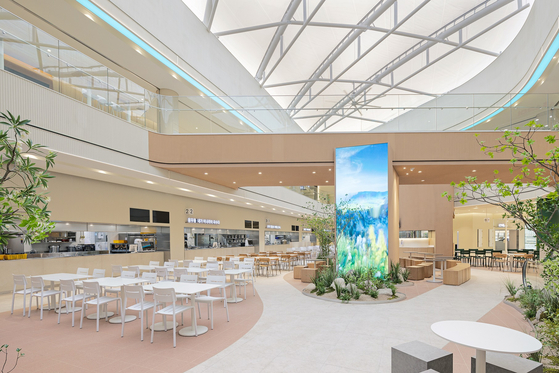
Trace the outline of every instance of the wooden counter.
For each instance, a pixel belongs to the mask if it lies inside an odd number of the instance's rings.
[[[408,257],[410,253],[406,253],[406,251],[412,251],[419,252],[424,253],[422,252],[430,253],[434,253],[435,251],[435,247],[433,246],[421,246],[413,247],[407,246],[409,247],[404,247],[400,246],[399,249],[399,257]]]
[[[23,274],[27,276],[38,275],[53,273],[76,273],[78,267],[89,268],[89,274],[92,274],[93,269],[105,269],[107,278],[111,276],[112,269],[111,265],[122,265],[122,266],[143,264],[147,265],[151,261],[159,261],[162,265],[164,262],[164,252],[161,251],[155,252],[120,254],[107,254],[80,256],[72,257],[24,259],[16,260],[4,260],[0,261],[0,293],[4,293],[11,292],[13,288],[13,279],[12,274]]]
[[[194,259],[194,257],[205,257],[203,258],[231,255],[238,255],[244,253],[255,253],[255,246],[245,246],[243,247],[219,248],[190,249],[186,249],[184,252],[184,259],[188,260],[190,259]]]

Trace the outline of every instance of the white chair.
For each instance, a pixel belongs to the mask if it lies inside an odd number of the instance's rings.
[[[219,263],[215,262],[208,262],[206,265],[206,269],[211,270],[219,270]]]
[[[174,280],[178,282],[179,281],[180,281],[181,276],[186,274],[188,273],[187,270],[189,269],[185,268],[175,268],[174,271]]]
[[[173,268],[178,267],[178,261],[176,261],[176,263],[173,261],[169,261],[164,263],[164,267],[169,268]]]
[[[135,277],[138,278],[140,278],[140,267],[138,266],[128,266],[128,271],[131,271],[135,273]]]
[[[83,301],[92,297],[92,296],[84,294],[77,294],[76,285],[73,280],[64,280],[60,279],[60,290],[64,295],[64,299],[61,294],[59,298],[58,309],[58,324],[60,324],[62,301],[66,302],[65,303],[66,309],[66,315],[68,315],[68,308],[71,303],[72,312],[71,310],[72,318],[72,328],[75,324],[75,303],[78,301],[82,301],[82,308],[86,306],[83,305]]]
[[[121,337],[125,336],[124,335],[124,327],[125,321],[126,311],[138,311],[139,313],[141,334],[141,341],[143,341],[144,328],[143,324],[145,319],[145,329],[148,325],[147,310],[154,308],[155,304],[152,302],[145,302],[145,293],[143,287],[140,285],[124,285],[124,299],[123,304],[127,305],[127,299],[132,299],[136,302],[131,306],[127,307],[123,307],[122,312],[122,322]],[[143,317],[145,312],[145,318]]]
[[[180,282],[191,283],[198,283],[198,276],[194,274],[184,274],[186,275],[181,275],[180,280]]]
[[[122,278],[131,279],[135,279],[136,277],[136,273],[133,271],[122,271],[121,276]]]
[[[207,262],[217,262],[217,258],[215,257],[208,257],[207,260]]]
[[[229,323],[229,316],[227,300],[226,292],[225,288],[226,284],[226,276],[214,276],[208,275],[206,281],[207,284],[222,285],[219,289],[221,296],[218,297],[210,295],[210,290],[208,290],[206,296],[200,296],[196,298],[196,302],[201,303],[208,303],[208,317],[211,321],[211,328],[213,331],[213,303],[216,301],[223,301],[227,316],[227,320]]]
[[[254,264],[255,260],[255,258],[253,257],[246,257],[243,262],[246,263],[250,263]]]
[[[168,268],[166,267],[157,267],[155,270],[156,275],[158,279],[161,279],[158,281],[167,281],[168,279]]]
[[[100,286],[98,282],[92,281],[84,281],[83,284],[83,292],[84,296],[89,296],[94,299],[92,299],[82,304],[80,327],[82,330],[85,307],[85,305],[89,305],[96,306],[96,331],[99,332],[99,321],[101,309],[100,307],[104,306],[105,315],[105,320],[108,321],[107,307],[110,302],[117,301],[117,313],[118,310],[120,299],[119,297],[112,297],[102,296]]]
[[[143,272],[141,278],[149,281],[149,284],[153,284],[157,283],[157,274],[153,272]],[[144,294],[153,294],[153,291],[151,290],[144,290]]]
[[[160,262],[158,261],[150,261],[149,264],[149,266],[159,266],[160,264]]]
[[[31,307],[32,301],[32,297],[36,297],[37,303],[37,307],[39,307],[39,297],[40,299],[40,320],[43,320],[44,297],[47,297],[49,309],[51,308],[50,301],[50,296],[55,296],[55,303],[56,301],[56,295],[61,295],[61,292],[58,290],[44,290],[44,281],[42,277],[36,276],[31,276],[31,290],[28,317],[30,317]]]
[[[201,261],[205,259],[202,257],[195,257],[194,260],[200,260]]]
[[[14,273],[13,278],[14,284],[12,298],[12,303],[11,314],[13,314],[15,298],[15,295],[23,295],[23,316],[25,316],[26,310],[26,299],[28,294],[31,294],[31,289],[27,287],[27,281],[25,275],[15,275]],[[17,290],[18,285],[24,288],[21,290]]]
[[[184,260],[183,263],[183,267],[188,268],[189,268],[190,263],[194,262],[192,261],[194,260]]]
[[[79,275],[87,276],[89,273],[89,268],[78,268],[76,273]],[[82,287],[82,281],[75,281],[75,284],[77,289],[81,289]]]
[[[235,269],[235,262],[230,261],[227,261],[223,262],[223,268],[224,270],[231,269]]]
[[[181,305],[176,305],[176,296],[174,288],[164,289],[154,287],[154,310],[152,319],[151,334],[151,343],[153,343],[155,324],[155,315],[162,315],[165,331],[167,331],[167,327],[166,316],[172,316],[173,334],[173,347],[176,347],[176,315],[191,309],[191,316],[192,320],[195,320],[195,310],[193,306]],[[166,307],[165,304],[171,304]],[[160,306],[159,310],[156,309]]]
[[[120,265],[112,265],[112,277],[117,277],[121,276],[122,270],[122,266]]]
[[[174,263],[174,268],[180,267],[179,266],[179,260],[175,260],[176,259],[172,260],[168,260],[168,262],[173,263]]]
[[[105,269],[94,269],[92,274],[93,278],[101,278],[105,277],[105,273],[106,273]]]
[[[246,301],[246,287],[248,283],[251,283],[253,288],[253,296],[255,296],[254,275],[254,269],[253,264],[249,263],[240,263],[239,265],[239,269],[246,269],[252,271],[249,273],[243,273],[243,277],[242,278],[238,278],[234,280],[236,285],[243,286],[244,288],[244,298]]]
[[[189,267],[187,268],[201,268],[201,263],[197,263],[191,262],[190,264],[189,262]]]

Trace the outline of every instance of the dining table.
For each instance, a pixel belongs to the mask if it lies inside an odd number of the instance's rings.
[[[87,279],[92,277],[91,275],[87,275],[72,273],[54,273],[52,274],[37,275],[32,277],[41,277],[45,281],[50,282],[50,289],[55,291],[55,283],[61,280],[74,280],[72,281]],[[51,298],[51,302],[52,306],[48,309],[54,309],[57,313],[63,310],[68,312],[72,312],[72,308],[67,306],[60,309],[59,310],[55,300],[54,294]],[[76,311],[81,311],[81,307],[74,307],[73,310]]]
[[[532,353],[541,350],[542,346],[541,342],[529,335],[516,330],[491,324],[472,321],[449,320],[435,323],[431,325],[431,330],[437,335],[448,341],[476,349],[476,373],[486,373],[486,351],[501,353],[514,354]]]
[[[226,276],[227,274],[230,278],[230,282],[233,284],[230,292],[230,296],[227,300],[228,303],[239,303],[243,301],[243,299],[237,296],[235,277],[245,273],[250,273],[253,271],[249,269],[229,269],[224,271]]]
[[[108,287],[120,287],[120,291],[121,307],[127,307],[124,303],[124,285],[129,285],[140,284],[145,283],[150,281],[142,278],[137,278],[109,277],[104,277],[102,278],[97,278],[88,280],[83,282],[98,282],[100,287],[104,289]],[[116,316],[109,319],[109,323],[116,324],[122,323],[122,316]],[[137,316],[129,314],[125,316],[124,322],[131,322],[137,318]],[[97,314],[95,313],[85,316],[91,320],[97,320]],[[108,317],[112,316],[111,313],[114,315],[111,311],[106,316],[104,312],[100,312],[99,318]]]
[[[191,321],[191,326],[183,328],[178,331],[179,335],[187,337],[200,335],[209,331],[208,327],[201,325],[197,325],[196,310],[197,310],[196,303],[196,294],[217,288],[218,288],[222,285],[214,284],[193,283],[179,282],[160,282],[156,284],[144,285],[144,289],[151,291],[155,288],[167,289],[174,288],[176,293],[185,294],[189,295],[195,311],[195,316]],[[162,322],[157,324],[163,324]]]

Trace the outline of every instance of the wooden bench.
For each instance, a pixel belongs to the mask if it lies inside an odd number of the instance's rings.
[[[424,266],[408,266],[407,268],[410,273],[408,279],[411,280],[419,281],[424,279],[425,277],[424,270]]]
[[[471,273],[471,269],[469,264],[465,263],[459,263],[451,268],[447,268],[447,269],[443,271],[443,284],[448,285],[456,285],[454,286],[460,285],[470,280]]]
[[[312,278],[314,278],[317,276],[319,269],[317,268],[302,268],[301,271],[301,282],[306,283],[310,283],[312,282]]]

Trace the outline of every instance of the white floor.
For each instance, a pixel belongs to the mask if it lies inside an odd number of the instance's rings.
[[[385,373],[390,372],[390,347],[417,339],[437,347],[443,347],[447,342],[431,333],[430,325],[438,321],[455,319],[476,321],[502,301],[505,294],[503,280],[510,276],[518,283],[522,280],[519,275],[473,269],[470,281],[458,287],[441,286],[418,297],[398,303],[379,305],[350,305],[320,301],[304,296],[280,276],[258,279],[257,289],[264,303],[263,315],[253,329],[230,347],[189,371],[193,373],[254,372],[374,372]]]

